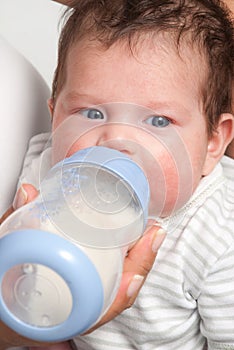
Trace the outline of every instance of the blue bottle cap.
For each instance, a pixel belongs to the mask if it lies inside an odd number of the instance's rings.
[[[0,317],[3,322],[20,334],[31,339],[49,342],[66,340],[82,333],[92,326],[102,313],[104,294],[101,280],[95,266],[81,249],[59,236],[44,231],[28,229],[14,232],[3,237],[0,241],[0,254],[1,258],[0,271]]]

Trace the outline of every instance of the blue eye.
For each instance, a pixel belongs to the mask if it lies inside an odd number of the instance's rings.
[[[159,128],[163,128],[167,126],[171,123],[169,119],[163,116],[152,116],[145,121],[146,123]]]
[[[96,109],[83,109],[85,110],[81,110],[79,113],[86,117],[90,119],[104,119],[104,116],[102,112]]]

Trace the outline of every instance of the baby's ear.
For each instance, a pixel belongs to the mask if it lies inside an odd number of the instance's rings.
[[[227,147],[232,140],[234,136],[234,115],[227,113],[221,114],[221,117],[218,126],[210,138],[208,143],[206,160],[203,169],[203,177],[209,174],[224,154]]]
[[[47,103],[51,118],[52,119],[53,118],[54,104],[54,100],[51,98],[47,100]]]

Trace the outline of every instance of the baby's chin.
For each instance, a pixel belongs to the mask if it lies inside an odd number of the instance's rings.
[[[169,217],[175,213],[179,210],[186,204],[190,197],[191,196],[186,196],[186,199],[185,197],[181,198],[177,198],[176,200],[167,201],[166,199],[162,204],[162,202],[160,203],[155,200],[150,201],[149,210],[149,216],[152,217],[161,218],[165,218]]]

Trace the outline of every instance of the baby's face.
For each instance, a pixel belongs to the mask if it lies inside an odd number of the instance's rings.
[[[234,0],[224,0],[224,4],[225,2],[226,4],[230,9],[233,13],[234,15]]]
[[[151,191],[150,215],[166,216],[183,205],[191,195],[204,173],[206,166],[206,156],[209,143],[206,131],[206,124],[202,109],[201,97],[199,91],[203,75],[201,57],[197,57],[188,49],[184,49],[181,53],[181,59],[169,43],[156,38],[153,48],[145,42],[132,54],[125,44],[117,44],[106,50],[102,49],[97,43],[84,41],[76,44],[69,53],[66,66],[66,80],[58,96],[53,112],[54,146],[54,161],[58,161],[80,149],[96,145],[100,145],[116,149],[127,154],[142,167],[149,180]]]

